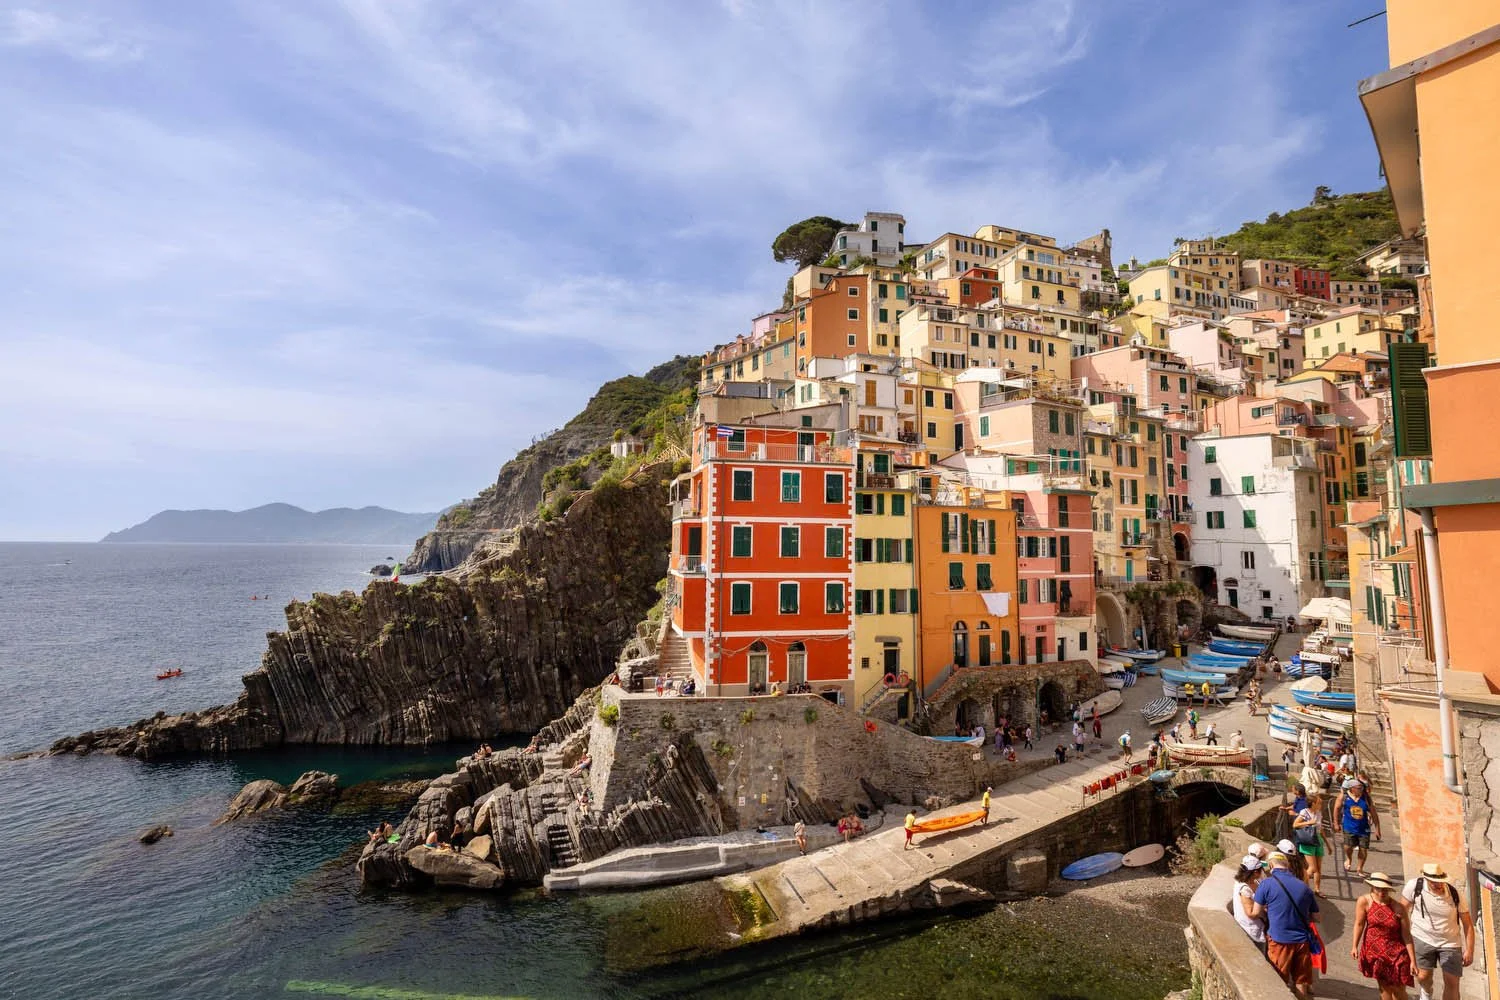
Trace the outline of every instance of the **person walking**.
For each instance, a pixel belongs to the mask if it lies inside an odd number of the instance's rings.
[[[1315,791],[1308,800],[1306,806],[1293,819],[1293,839],[1307,866],[1308,883],[1314,894],[1322,898],[1322,861],[1326,850],[1320,831],[1322,819],[1323,796]]]
[[[1433,986],[1435,970],[1442,969],[1442,1000],[1459,1000],[1460,981],[1464,968],[1472,963],[1475,944],[1475,931],[1472,915],[1440,864],[1430,863],[1423,866],[1421,876],[1407,882],[1402,893],[1402,902],[1408,916],[1412,939],[1416,981],[1419,988],[1419,1000],[1435,1000]]]
[[[1097,741],[1102,740],[1102,719],[1096,714],[1092,720],[1092,728],[1094,739]]]
[[[799,819],[794,826],[793,834],[801,855],[806,855],[807,851],[807,840],[805,823]]]
[[[903,850],[910,849],[912,845],[912,839],[915,832],[916,818],[914,810],[908,812],[904,822],[905,842]]]
[[[1266,930],[1264,918],[1252,918],[1247,911],[1252,904],[1255,890],[1264,876],[1264,862],[1258,855],[1250,854],[1244,857],[1235,875],[1236,884],[1232,904],[1234,918],[1264,955],[1266,948]]]
[[[1280,976],[1297,997],[1307,1000],[1312,997],[1314,947],[1315,941],[1313,926],[1317,919],[1319,906],[1310,889],[1289,871],[1287,855],[1277,850],[1269,855],[1271,870],[1259,883],[1246,910],[1251,918],[1265,918],[1267,927],[1267,958]]]
[[[1365,785],[1357,777],[1345,780],[1334,807],[1334,813],[1340,820],[1343,842],[1345,868],[1363,878],[1372,831],[1375,840],[1380,840],[1379,819],[1373,804],[1367,796]]]
[[[1384,872],[1373,872],[1366,881],[1372,891],[1358,898],[1355,914],[1355,925],[1350,955],[1358,965],[1361,975],[1376,981],[1381,1000],[1407,1000],[1406,987],[1413,984],[1413,969],[1415,965],[1415,949],[1408,915],[1393,893],[1394,885]]]
[[[1210,700],[1214,695],[1214,691],[1209,681],[1204,681],[1201,685],[1200,691],[1202,695],[1205,709],[1209,706]]]
[[[1085,742],[1085,734],[1081,723],[1075,722],[1073,731],[1074,749],[1075,755],[1082,755]]]
[[[1200,718],[1198,711],[1190,706],[1190,709],[1187,717],[1190,739],[1196,742],[1198,738],[1198,725]],[[1191,685],[1189,685],[1189,690],[1191,690]]]
[[[981,803],[983,812],[982,825],[987,825],[990,812],[992,787],[986,786],[982,796],[982,801]]]
[[[1132,755],[1132,746],[1130,733],[1126,731],[1119,737],[1117,742],[1120,747],[1123,759],[1130,762]]]
[[[1028,724],[1025,728],[1023,734],[1024,749],[1029,751],[1034,749],[1033,743],[1034,731],[1032,725]]]
[[[1245,748],[1245,740],[1242,731],[1236,730],[1231,736],[1229,742],[1229,746],[1234,749],[1241,750]]]
[[[1206,727],[1205,732],[1205,745],[1217,745],[1218,741],[1214,722],[1209,722]]]

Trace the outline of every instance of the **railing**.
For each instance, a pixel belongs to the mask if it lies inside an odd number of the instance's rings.
[[[1036,515],[1017,512],[1016,515],[1017,528],[1024,528],[1037,529],[1042,527],[1041,523]]]
[[[695,501],[683,499],[672,503],[671,507],[673,519],[694,518],[700,516],[700,511]]]
[[[705,451],[709,457],[733,460],[793,462],[811,464],[852,464],[852,455],[850,449],[824,444],[805,445],[787,444],[744,444],[736,449],[728,439],[716,439],[705,442]]]
[[[1128,547],[1144,547],[1147,543],[1147,536],[1142,533],[1127,532],[1122,532],[1122,537],[1121,545]]]
[[[1316,469],[1316,460],[1312,455],[1294,454],[1273,457],[1273,465],[1278,468],[1301,469]]]
[[[1107,576],[1100,574],[1096,576],[1096,585],[1115,590],[1126,590],[1144,580],[1115,576]]]
[[[1179,511],[1172,515],[1172,520],[1177,523],[1192,524],[1196,523],[1196,512],[1192,511]]]
[[[688,555],[680,557],[679,564],[676,568],[684,575],[706,575],[706,564],[701,556]]]
[[[856,485],[860,488],[885,489],[896,489],[896,481],[894,475],[862,472],[856,475]]]

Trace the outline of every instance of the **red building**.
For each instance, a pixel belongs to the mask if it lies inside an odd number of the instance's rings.
[[[805,683],[826,696],[852,697],[853,672],[851,601],[853,500],[851,451],[834,445],[836,426],[807,426],[815,422],[831,423],[839,408],[832,406],[816,417],[798,411],[757,417],[757,425],[701,424],[695,433],[693,467],[676,482],[671,563],[673,631],[686,643],[699,689],[708,695],[759,693],[778,681],[783,687]],[[785,421],[785,426],[766,426],[766,421]]]
[[[1305,268],[1297,265],[1294,269],[1293,279],[1295,288],[1300,294],[1324,300],[1331,301],[1330,290],[1330,272],[1325,269]]]

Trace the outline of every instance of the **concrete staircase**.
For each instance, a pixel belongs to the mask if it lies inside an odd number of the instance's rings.
[[[1369,790],[1373,802],[1381,815],[1395,816],[1398,811],[1393,779],[1386,764],[1373,761],[1368,762],[1361,759],[1361,765],[1369,777],[1372,786]]]
[[[578,864],[579,858],[566,825],[556,824],[545,827],[552,868],[560,868]],[[546,786],[541,793],[542,804],[548,816],[565,816],[572,801],[571,781],[565,779],[562,783]]]
[[[687,644],[670,626],[666,631],[659,648],[658,675],[671,680],[684,681],[692,674],[692,663],[691,654]]]

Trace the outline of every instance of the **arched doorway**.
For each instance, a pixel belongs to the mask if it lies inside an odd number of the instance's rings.
[[[1061,684],[1053,679],[1042,684],[1038,692],[1037,701],[1038,713],[1045,712],[1051,723],[1056,724],[1067,717],[1069,703],[1067,693]]]
[[[1006,719],[1008,725],[1023,726],[1034,721],[1034,710],[1031,686],[1012,685],[999,689],[992,697],[992,709],[997,727],[1002,719]]]
[[[1201,628],[1203,621],[1202,609],[1198,602],[1184,598],[1178,598],[1175,603],[1175,615],[1180,635],[1196,636]]]
[[[962,667],[967,666],[969,662],[969,638],[968,627],[964,621],[960,620],[955,622],[952,628],[952,646],[953,662],[955,666]]]
[[[1108,592],[1099,592],[1096,597],[1096,607],[1098,619],[1109,644],[1115,646],[1126,646],[1128,633],[1125,609],[1117,596]]]
[[[1218,588],[1216,570],[1213,566],[1193,566],[1192,571],[1193,582],[1204,595],[1210,600],[1218,600]]]
[[[807,679],[807,656],[805,644],[799,641],[794,643],[788,648],[787,659],[787,684],[790,689],[805,684]]]
[[[957,706],[955,714],[955,735],[967,735],[978,725],[983,722],[983,707],[980,702],[970,698],[966,698],[961,700]]]
[[[758,693],[764,691],[767,685],[769,662],[768,648],[764,642],[757,640],[750,646],[747,661],[747,683],[751,693]]]
[[[989,623],[981,622],[977,624],[977,666],[991,666],[994,661],[994,653],[992,641],[992,629]]]
[[[1180,562],[1184,562],[1188,560],[1190,556],[1190,543],[1185,533],[1181,532],[1176,532],[1173,536],[1174,558]]]

